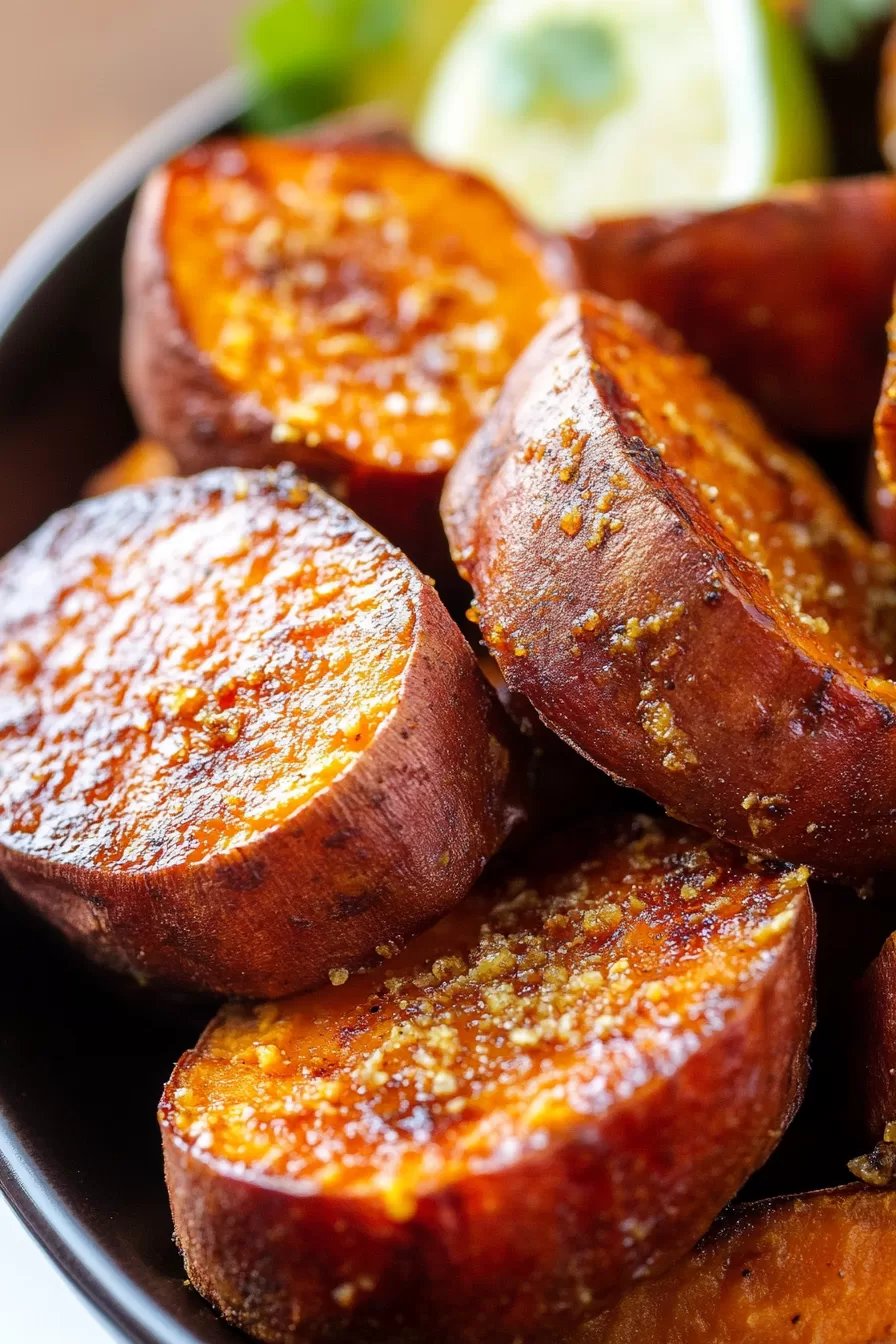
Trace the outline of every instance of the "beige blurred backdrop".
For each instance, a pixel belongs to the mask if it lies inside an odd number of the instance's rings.
[[[0,158],[5,186],[0,197],[0,266],[51,208],[93,168],[159,112],[230,63],[235,16],[246,6],[241,0],[0,0]]]

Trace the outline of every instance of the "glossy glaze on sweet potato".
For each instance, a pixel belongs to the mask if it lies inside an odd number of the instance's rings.
[[[564,1344],[791,1344],[881,1344],[896,1337],[896,1191],[875,1191],[856,1185],[742,1206],[723,1219],[691,1254],[658,1280],[634,1287],[617,1306],[576,1332]]]
[[[91,476],[84,486],[83,495],[89,497],[105,494],[127,486],[148,484],[161,478],[180,475],[178,464],[170,450],[156,440],[142,439],[137,441],[110,463]]]
[[[485,1341],[552,1339],[638,1274],[660,1271],[696,1241],[712,1217],[774,1146],[800,1100],[812,1014],[813,916],[802,870],[746,859],[735,850],[673,823],[628,817],[544,838],[541,849],[484,882],[441,923],[374,972],[333,975],[334,987],[276,1005],[226,1007],[174,1071],[160,1110],[173,1219],[192,1283],[232,1322],[263,1340],[289,1344],[320,1338]]]
[[[511,689],[526,694],[547,724],[612,776],[651,795],[673,814],[751,849],[837,873],[861,875],[896,864],[896,685],[893,681],[893,563],[856,525],[808,459],[771,436],[753,412],[649,314],[593,296],[571,296],[514,369],[495,408],[449,477],[441,508],[455,560],[473,587],[481,628]]]
[[[327,145],[228,139],[189,150],[149,178],[136,207],[125,260],[126,310],[123,357],[125,381],[143,431],[169,445],[187,472],[223,463],[254,466],[292,459],[428,568],[444,548],[437,520],[437,501],[445,473],[491,403],[508,369],[541,324],[554,298],[571,280],[572,262],[564,243],[544,238],[524,223],[494,189],[471,177],[432,165],[412,151],[353,142]]]
[[[512,769],[501,715],[466,643],[430,585],[404,557],[341,505],[286,466],[261,473],[229,469],[118,491],[57,514],[0,564],[0,871],[29,901],[94,955],[146,979],[181,988],[261,997],[286,994],[324,981],[333,966],[358,966],[384,939],[401,938],[435,920],[464,896],[518,814],[507,793]]]
[[[782,188],[768,198],[722,211],[599,221],[572,240],[586,286],[615,299],[636,301],[659,315],[779,429],[793,435],[846,435],[870,430],[886,355],[884,335],[896,273],[896,180],[884,175]]]

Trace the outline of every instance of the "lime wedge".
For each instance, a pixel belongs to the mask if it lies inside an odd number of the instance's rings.
[[[474,0],[412,0],[404,5],[402,31],[387,53],[375,61],[370,61],[358,69],[351,88],[351,100],[358,103],[387,101],[411,117],[417,115],[435,66],[449,40],[473,6]]]
[[[572,228],[597,215],[636,213],[666,207],[718,206],[757,196],[774,183],[822,174],[826,164],[826,129],[821,104],[799,36],[761,0],[480,0],[451,42],[437,68],[418,126],[423,150],[446,162],[471,168],[498,183],[531,217],[551,228]]]

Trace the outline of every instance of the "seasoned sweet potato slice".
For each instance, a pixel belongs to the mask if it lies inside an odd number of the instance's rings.
[[[456,910],[377,972],[332,975],[335,987],[277,1005],[226,1008],[173,1073],[160,1112],[174,1222],[191,1281],[228,1319],[265,1340],[283,1344],[319,1338],[485,1341],[549,1337],[639,1273],[660,1270],[696,1240],[712,1216],[773,1147],[801,1096],[810,1023],[814,925],[803,870],[753,861],[695,831],[645,818],[630,818],[548,838],[540,853],[484,883]]]
[[[657,1281],[636,1286],[616,1306],[575,1333],[565,1344],[781,1344],[879,1344],[896,1337],[896,1192],[871,1191],[861,1186],[847,1186],[803,1196],[784,1197],[741,1207],[725,1217],[690,1255]]]
[[[767,199],[721,211],[599,221],[573,240],[586,285],[617,300],[636,300],[681,333],[694,350],[710,358],[715,368],[777,427],[791,434],[829,435],[869,432],[886,355],[884,334],[896,272],[896,180],[882,175],[858,179],[783,188]]]
[[[848,874],[868,873],[896,862],[896,684],[890,680],[893,656],[893,566],[856,526],[807,458],[770,436],[755,414],[642,310],[590,296],[571,297],[515,368],[494,410],[449,477],[442,512],[456,560],[473,585],[482,630],[512,691],[525,693],[550,727],[616,778],[653,796],[674,814],[754,850]]]
[[[511,761],[501,738],[503,719],[467,645],[430,585],[400,553],[290,467],[264,472],[221,471],[119,491],[58,514],[0,564],[0,870],[24,896],[95,955],[151,980],[209,991],[272,997],[325,981],[329,969],[360,964],[380,944],[433,922],[465,894],[516,816],[506,795]]]
[[[127,486],[148,484],[158,479],[180,474],[177,462],[170,450],[156,440],[142,439],[135,442],[116,459],[89,478],[83,492],[86,497],[101,495]]]
[[[473,178],[437,167],[411,151],[356,143],[338,147],[248,139],[213,143],[189,151],[150,178],[137,205],[126,260],[125,378],[143,431],[171,446],[186,471],[225,463],[259,465],[291,458],[422,563],[429,564],[442,539],[435,514],[443,476],[490,403],[512,363],[538,329],[550,302],[570,279],[571,261],[564,244],[544,239],[520,220],[495,190]]]

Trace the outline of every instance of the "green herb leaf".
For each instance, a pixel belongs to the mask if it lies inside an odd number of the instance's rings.
[[[522,32],[503,35],[496,44],[494,67],[494,98],[503,112],[515,117],[540,116],[568,119],[601,111],[616,101],[624,85],[624,73],[616,39],[609,29],[595,21],[557,19],[534,25]]]
[[[844,59],[850,56],[861,40],[864,30],[876,22],[893,16],[893,0],[813,0],[807,18],[807,31],[812,42],[824,55],[832,59]]]
[[[255,93],[255,105],[249,119],[257,129],[280,130],[343,105],[352,74],[365,62],[388,51],[400,39],[406,27],[411,0],[274,0],[250,12],[239,33],[239,49]]]

